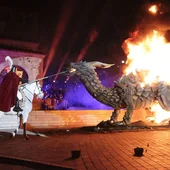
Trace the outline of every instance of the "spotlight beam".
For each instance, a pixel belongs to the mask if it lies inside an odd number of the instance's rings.
[[[46,73],[53,58],[61,40],[65,30],[67,24],[68,24],[72,9],[73,3],[72,5],[71,1],[68,1],[67,6],[64,6],[62,10],[59,22],[56,26],[56,29],[52,44],[48,55],[47,57],[46,66],[43,73],[43,75],[44,77]]]

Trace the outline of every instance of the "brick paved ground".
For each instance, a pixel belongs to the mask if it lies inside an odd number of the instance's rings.
[[[170,169],[170,130],[166,130],[164,131],[150,131],[128,132],[124,132],[118,133],[114,132],[98,133],[68,133],[51,135],[47,138],[42,137],[38,136],[30,136],[31,139],[28,141],[24,140],[22,136],[17,136],[13,139],[9,139],[8,137],[4,136],[0,136],[0,155],[8,156],[41,162],[43,162],[65,166],[75,168],[81,170],[89,169],[90,170],[106,170],[104,169],[113,170],[136,170],[134,169],[142,170],[146,169],[151,170],[157,170]],[[81,157],[74,160],[70,159],[72,149],[81,149]],[[133,156],[135,147],[142,147],[145,149],[144,156],[138,157]],[[0,169],[14,169],[23,169],[23,167],[1,164],[0,165]],[[26,168],[24,169],[30,170],[30,168]]]

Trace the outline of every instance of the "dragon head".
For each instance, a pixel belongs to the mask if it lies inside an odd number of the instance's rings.
[[[96,61],[91,62],[81,61],[77,63],[75,63],[71,62],[68,68],[68,71],[70,75],[73,75],[84,70],[84,71],[89,70],[93,70],[97,68],[108,68],[116,64],[108,64]]]

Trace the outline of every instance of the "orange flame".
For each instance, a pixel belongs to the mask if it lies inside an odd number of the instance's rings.
[[[138,42],[134,43],[127,40],[126,42],[129,53],[127,57],[128,58],[126,64],[128,64],[128,66],[125,71],[126,74],[129,74],[131,72],[135,73],[141,71],[145,71],[146,74],[144,78],[144,83],[148,83],[150,84],[156,81],[165,81],[170,83],[170,77],[168,71],[167,73],[167,68],[169,68],[170,60],[170,44],[166,42],[164,36],[159,34],[157,31],[153,31],[153,34],[145,38],[140,42]]]
[[[162,109],[160,105],[157,103],[153,105],[151,109],[151,110],[154,114],[154,119],[155,123],[160,123],[158,124],[162,123],[161,124],[164,122],[164,123],[168,123],[170,122],[166,122],[170,120],[170,112],[167,111]]]
[[[170,82],[170,78],[168,69],[170,66],[170,43],[166,43],[164,36],[162,35],[158,32],[154,30],[151,34],[143,38],[142,38],[137,35],[134,36],[124,41],[123,47],[126,52],[127,56],[127,60],[126,62],[127,66],[125,70],[125,74],[133,73],[134,75],[140,74],[142,77],[143,84],[142,82],[141,86],[146,86],[144,85],[149,84],[151,85],[156,82],[161,81],[163,81],[169,84]],[[159,104],[157,104],[152,107],[151,111],[156,113],[155,114],[155,121],[156,123],[160,123],[160,122],[168,117],[170,118],[170,112],[165,111],[161,108]]]

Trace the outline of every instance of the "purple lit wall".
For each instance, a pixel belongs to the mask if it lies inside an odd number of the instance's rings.
[[[81,109],[104,110],[109,110],[114,109],[110,107],[103,104],[99,102],[91,96],[87,90],[86,89],[84,85],[78,80],[74,86],[66,91],[65,96],[65,100],[67,100],[70,107],[69,109]],[[114,81],[115,81],[119,78],[116,76],[109,76],[107,72],[106,71],[98,72],[99,78],[104,86],[107,87],[113,87],[114,85]]]
[[[68,105],[70,106],[69,109],[73,109],[74,111],[74,109],[78,110],[81,109],[85,110],[85,109],[89,110],[87,109],[94,110],[92,109],[101,110],[107,109],[105,110],[111,109],[111,108],[99,102],[91,96],[85,88],[83,84],[80,84],[78,85],[66,92],[64,99],[68,101]]]
[[[62,75],[64,76],[59,76],[56,82],[48,81],[48,83],[46,83],[46,87],[51,86],[55,87],[57,89],[64,89],[65,92],[64,97],[64,101],[59,104],[56,108],[56,109],[60,109],[79,110],[112,110],[114,109],[110,107],[103,104],[99,102],[91,96],[82,83],[76,76],[70,77],[70,79],[66,82],[65,83],[66,77],[66,76]],[[99,78],[100,79],[102,84],[106,87],[113,87],[114,85],[114,81],[115,81],[119,78],[118,74],[117,76],[109,75],[109,73],[104,70],[98,72]],[[66,105],[68,105],[68,108],[66,108]]]

